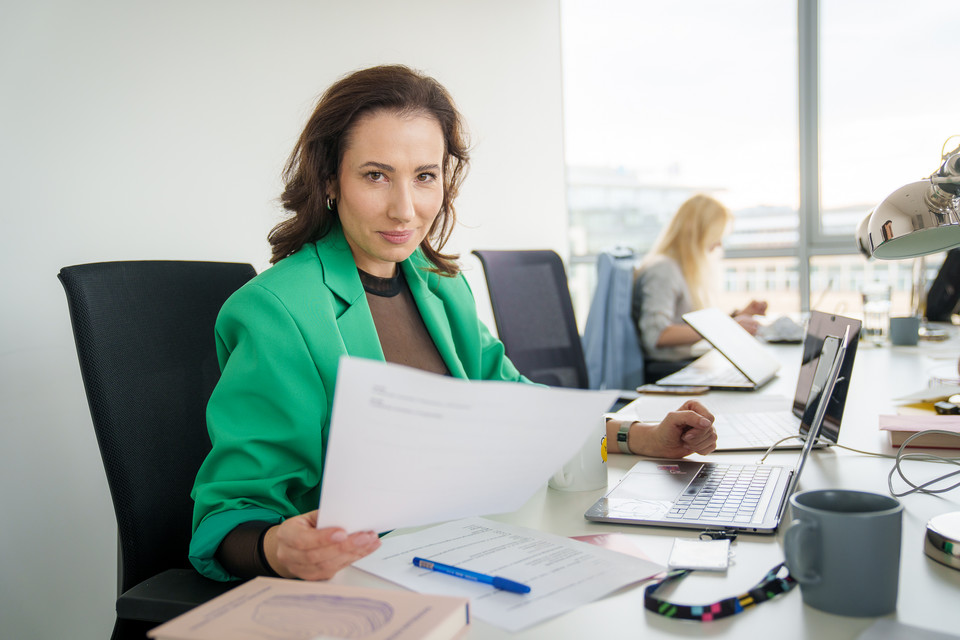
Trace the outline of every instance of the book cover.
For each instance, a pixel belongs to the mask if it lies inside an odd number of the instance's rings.
[[[365,640],[449,640],[459,636],[469,623],[469,601],[465,598],[421,594],[407,591],[364,588],[268,577],[257,577],[202,605],[151,630],[147,635],[154,640],[301,640],[324,638],[361,638]]]
[[[960,416],[955,415],[908,414],[904,415],[879,415],[879,429],[888,431],[891,445],[898,447],[902,445],[906,439],[918,432],[928,430],[935,430],[944,431],[950,433],[931,433],[920,436],[910,442],[908,447],[940,448],[960,448]]]

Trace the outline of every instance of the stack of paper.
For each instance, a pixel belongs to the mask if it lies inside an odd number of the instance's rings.
[[[470,518],[436,526],[406,535],[387,536],[379,550],[355,563],[355,567],[419,592],[456,595],[470,598],[472,614],[479,619],[512,632],[518,631],[603,597],[621,588],[651,578],[666,568],[650,561],[565,537],[479,518]],[[414,556],[512,580],[530,586],[530,593],[520,594],[498,590],[490,586],[415,567],[411,562]]]
[[[552,388],[523,383],[456,379],[394,364],[345,357],[340,361],[319,506],[318,527],[337,526],[350,531],[370,530],[380,532],[398,528],[420,526],[464,517],[514,512],[547,483],[548,479],[574,456],[603,419],[603,412],[616,400],[618,392]]]

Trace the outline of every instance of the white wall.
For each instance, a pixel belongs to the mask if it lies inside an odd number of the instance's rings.
[[[124,259],[188,259],[246,261],[264,269],[269,254],[265,236],[280,215],[276,205],[281,167],[318,94],[340,74],[371,64],[399,61],[433,74],[451,90],[470,124],[474,143],[473,168],[457,205],[462,223],[449,247],[465,253],[474,248],[549,247],[566,255],[558,0],[405,1],[385,2],[218,0],[153,2],[122,0],[5,2],[0,30],[0,406],[0,637],[19,639],[106,639],[112,627],[116,563],[114,518],[82,388],[64,295],[55,274],[65,264]],[[475,286],[483,281],[475,262],[469,276]]]

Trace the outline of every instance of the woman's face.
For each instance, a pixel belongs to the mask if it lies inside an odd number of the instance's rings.
[[[711,225],[706,235],[705,242],[705,246],[708,253],[711,253],[722,246],[722,241],[726,231],[726,223],[724,219]]]
[[[393,277],[398,263],[409,257],[421,243],[438,214],[443,201],[443,179],[444,139],[439,123],[433,118],[422,114],[402,115],[385,110],[364,115],[354,124],[347,138],[337,182],[334,189],[340,221],[357,266],[367,273],[381,277]]]

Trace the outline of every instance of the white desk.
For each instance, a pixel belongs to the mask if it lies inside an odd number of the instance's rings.
[[[838,617],[802,605],[800,588],[727,619],[709,623],[672,620],[646,611],[643,606],[643,584],[639,584],[514,635],[475,619],[466,637],[471,640],[502,638],[537,639],[711,637],[758,638],[762,637],[835,639],[855,638],[873,623],[874,619]],[[960,359],[960,337],[947,342],[910,347],[874,347],[859,345],[840,435],[841,444],[871,451],[895,453],[877,427],[877,414],[894,412],[890,398],[925,387],[930,369]],[[960,488],[941,496],[910,495],[900,499],[905,506],[898,607],[894,618],[906,624],[956,634],[960,633],[960,622],[954,612],[960,600],[960,572],[936,563],[922,553],[926,521],[937,514],[960,510]],[[567,493],[543,488],[519,511],[493,518],[566,536],[614,532],[626,533],[652,559],[665,565],[674,537],[696,537],[696,531],[587,522],[582,514],[604,491]],[[756,584],[768,570],[783,560],[781,545],[782,529],[776,536],[741,535],[732,547],[736,555],[726,574],[695,572],[681,581],[669,596],[672,601],[703,604],[742,593]],[[859,455],[837,448],[815,451],[804,470],[799,490],[840,487],[887,494],[887,475],[893,461]],[[792,397],[800,358],[800,347],[771,346],[784,363],[779,377],[760,392]],[[385,587],[391,584],[350,567],[334,579],[345,584]],[[632,456],[610,455],[609,462],[611,487],[636,460]],[[907,468],[925,479],[949,470],[943,465],[915,464]],[[714,454],[713,459],[756,461],[760,454],[750,453]],[[797,452],[778,452],[767,458],[771,463],[793,465]],[[710,394],[702,398],[709,408]]]

